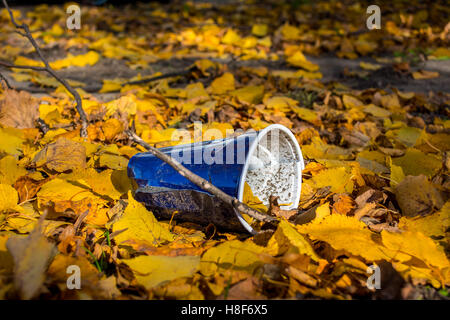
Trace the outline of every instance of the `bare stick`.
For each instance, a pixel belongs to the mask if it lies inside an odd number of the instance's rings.
[[[12,64],[8,62],[2,61],[0,61],[0,66],[6,67],[9,68],[26,69],[28,69],[36,71],[43,71],[47,72],[47,70],[45,67],[31,66],[18,65]]]
[[[253,218],[259,221],[269,222],[276,221],[276,219],[268,215],[263,214],[241,202],[236,198],[230,196],[206,180],[187,169],[175,159],[153,147],[147,143],[141,138],[133,132],[129,130],[125,131],[132,140],[142,146],[159,159],[170,165],[173,168],[181,175],[202,189],[212,194],[232,206],[237,210],[244,213]]]
[[[3,3],[8,12],[10,16],[11,21],[17,29],[21,29],[25,32],[17,32],[28,39],[33,46],[39,57],[44,64],[45,67],[29,67],[29,69],[40,71],[45,71],[54,77],[58,81],[72,94],[75,99],[76,103],[76,108],[80,116],[82,124],[80,135],[83,137],[87,137],[87,118],[85,113],[82,107],[82,99],[78,93],[65,79],[61,77],[52,69],[47,60],[44,56],[39,46],[32,35],[27,24],[18,24],[15,20],[12,12],[6,0],[3,0]],[[24,66],[15,66],[15,68],[24,68]]]
[[[6,88],[11,89],[12,89],[12,88],[7,79],[7,78],[0,73],[0,81],[2,84],[3,87],[3,82],[2,82],[3,80],[6,86]]]

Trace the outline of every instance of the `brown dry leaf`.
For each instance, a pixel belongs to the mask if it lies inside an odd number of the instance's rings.
[[[26,128],[35,128],[35,122],[39,118],[38,100],[25,91],[18,91],[6,89],[0,102],[0,124],[7,126],[21,129]]]
[[[46,183],[49,179],[36,180],[28,176],[23,176],[19,178],[18,178],[14,184],[14,188],[17,190],[19,197],[19,202],[21,203],[28,200],[34,198],[37,193],[40,189],[42,185]]]
[[[166,299],[194,300],[203,300],[204,296],[198,286],[192,283],[191,279],[185,278],[178,278],[167,282],[166,282],[151,289],[151,292],[159,298]]]
[[[173,257],[178,256],[200,256],[204,252],[215,245],[217,243],[214,241],[209,241],[205,243],[195,243],[191,242],[187,243],[180,243],[175,242],[169,245],[158,247],[149,246],[148,244],[144,243],[140,243],[136,241],[128,240],[127,244],[132,246],[136,251],[143,252],[149,255],[169,256]]]
[[[317,280],[315,279],[311,276],[301,270],[298,269],[292,266],[289,266],[286,271],[288,275],[292,277],[298,281],[302,284],[312,287],[316,287],[317,285]]]
[[[0,233],[0,268],[1,272],[13,273],[14,262],[13,257],[7,249],[6,244],[9,237],[9,235],[5,233]]]
[[[262,289],[262,281],[254,277],[250,277],[234,285],[230,288],[226,297],[227,300],[263,300],[268,298],[261,293]]]
[[[376,203],[371,202],[363,204],[361,207],[359,207],[354,213],[354,217],[359,220],[361,220],[361,218],[365,216],[369,216],[372,211],[374,210],[377,205]]]
[[[86,148],[80,143],[65,138],[61,138],[47,145],[35,156],[34,161],[37,167],[46,166],[49,170],[53,170],[57,172],[63,172],[80,168],[86,168]]]
[[[440,209],[444,204],[442,197],[438,190],[433,185],[423,174],[419,176],[407,176],[402,182],[398,184],[395,190],[395,194],[403,215],[409,217],[413,217],[419,215],[424,216]]]
[[[43,215],[35,228],[27,237],[13,236],[8,239],[6,245],[14,260],[14,281],[15,287],[22,299],[31,299],[38,295],[45,278],[45,272],[55,253],[55,248],[53,244],[49,242],[42,233],[42,225],[45,215]]]
[[[287,210],[283,210],[280,208],[280,204],[278,202],[278,197],[272,196],[270,196],[269,203],[270,203],[269,208],[269,212],[268,210],[269,215],[273,215],[280,218],[290,219],[299,213],[297,209]]]
[[[115,278],[111,277],[102,279],[102,275],[86,257],[82,256],[75,257],[62,254],[58,254],[54,259],[47,271],[48,282],[60,284],[62,288],[65,288],[64,293],[65,299],[73,299],[87,297],[99,299],[109,299],[118,298],[121,294],[117,287]],[[76,266],[80,268],[80,289],[74,290],[67,289],[67,282],[70,275],[67,271],[69,266]]]
[[[333,200],[335,201],[332,208],[332,213],[335,214],[339,214],[346,215],[351,212],[354,207],[353,203],[353,199],[347,194],[337,194],[333,196]]]

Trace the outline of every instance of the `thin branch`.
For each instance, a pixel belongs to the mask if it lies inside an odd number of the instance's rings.
[[[11,89],[12,89],[12,88],[7,79],[4,75],[3,77],[3,74],[0,73],[0,84],[1,82],[3,87],[3,82],[2,82],[3,80],[6,86],[6,88]]]
[[[6,0],[3,0],[3,3],[10,16],[11,21],[17,29],[22,29],[25,33],[19,32],[18,33],[26,37],[30,42],[34,48],[41,60],[44,64],[46,68],[39,69],[35,69],[40,67],[33,67],[28,69],[31,69],[41,71],[46,71],[51,75],[58,81],[72,94],[75,99],[76,103],[76,108],[80,116],[82,124],[81,132],[80,133],[82,137],[87,137],[87,117],[82,107],[82,100],[79,94],[65,79],[61,77],[52,69],[47,60],[44,56],[39,46],[34,38],[31,33],[28,25],[24,23],[19,25],[15,20],[12,12]]]
[[[28,69],[36,71],[48,71],[45,67],[31,66],[18,65],[12,64],[8,62],[2,61],[0,61],[0,66],[2,66],[8,68],[26,69]]]
[[[44,135],[50,130],[49,126],[40,118],[39,117],[36,121],[36,123],[39,128]]]
[[[206,180],[190,171],[175,159],[153,147],[147,143],[135,133],[129,130],[125,131],[130,138],[130,139],[142,146],[159,159],[170,165],[173,168],[181,175],[202,189],[212,194],[221,200],[235,208],[237,210],[244,213],[253,218],[259,221],[270,222],[276,221],[276,219],[270,216],[261,213],[227,194]]]

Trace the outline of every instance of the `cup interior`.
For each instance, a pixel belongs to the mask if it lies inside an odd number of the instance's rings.
[[[290,130],[280,125],[272,125],[260,132],[257,139],[251,147],[246,160],[249,163],[245,167],[241,183],[246,182],[250,187],[254,195],[258,197],[266,206],[269,206],[269,199],[272,195],[278,197],[278,202],[283,210],[287,210],[297,208],[299,203],[301,187],[301,171],[303,168],[303,160],[298,143]]]

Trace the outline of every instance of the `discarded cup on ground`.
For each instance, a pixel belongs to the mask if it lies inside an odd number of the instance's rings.
[[[304,168],[304,162],[299,145],[291,131],[282,125],[271,125],[260,131],[251,131],[235,137],[160,148],[160,151],[173,157],[189,170],[205,179],[229,195],[243,202],[244,184],[248,184],[254,194],[268,207],[270,195],[277,196],[282,209],[288,210],[298,207],[301,189],[301,173]],[[148,152],[135,154],[130,160],[128,166],[128,176],[136,181],[135,197],[159,217],[169,219],[173,216],[176,220],[187,221],[203,225],[212,224],[224,230],[255,232],[237,210],[197,186],[181,175],[169,165]]]

